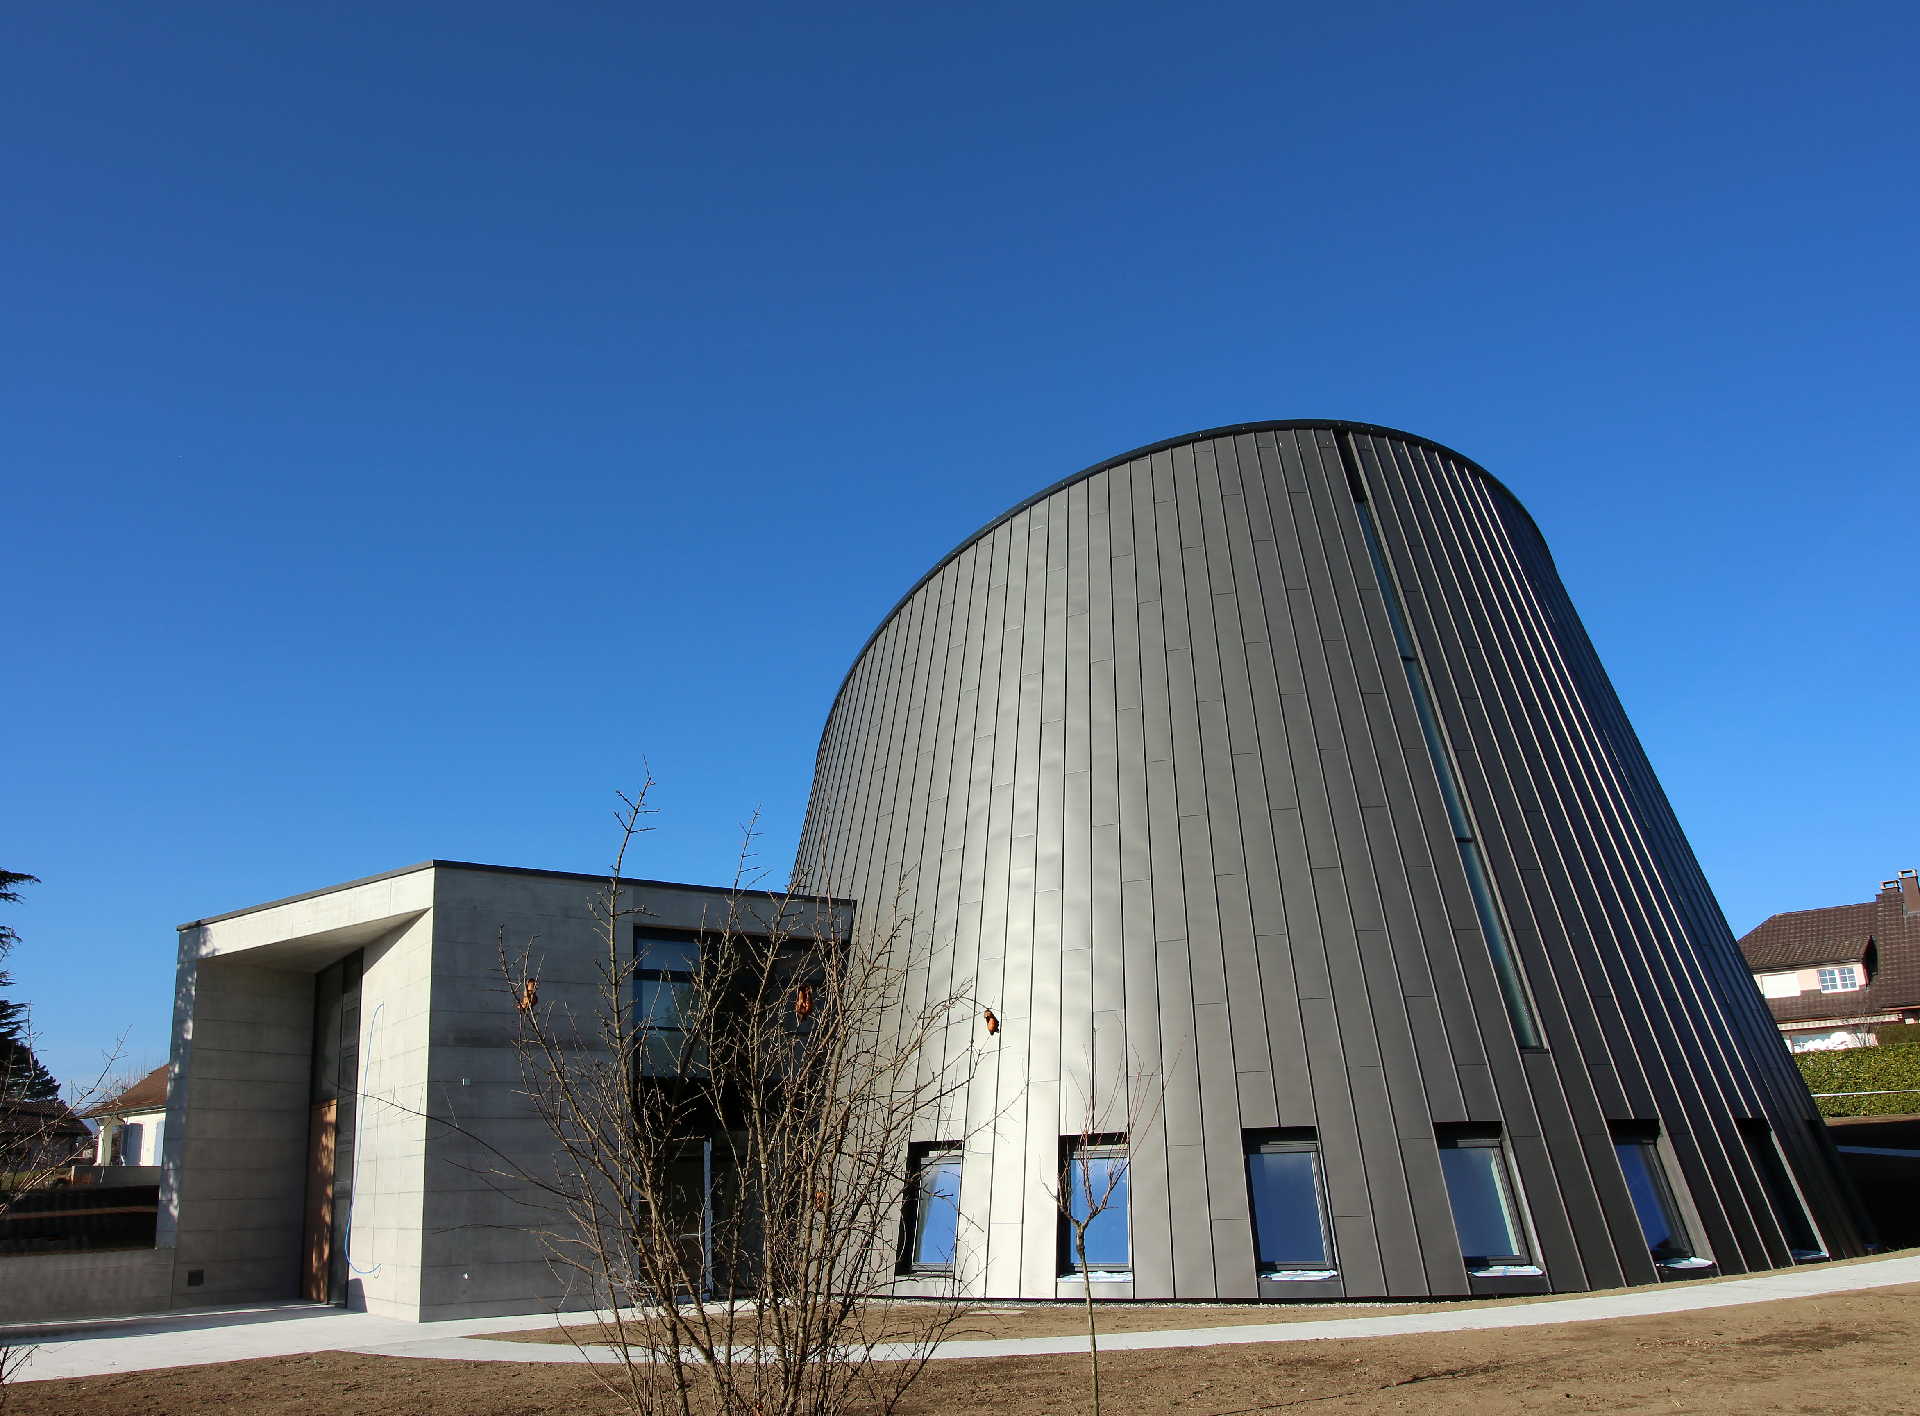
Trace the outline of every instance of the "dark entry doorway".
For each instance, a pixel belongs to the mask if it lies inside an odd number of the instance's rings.
[[[356,1122],[362,952],[356,951],[316,975],[304,1226],[299,1294],[311,1302],[345,1303]]]

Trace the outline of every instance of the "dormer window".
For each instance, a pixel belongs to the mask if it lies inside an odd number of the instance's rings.
[[[1849,964],[1823,968],[1817,970],[1820,990],[1824,993],[1853,991],[1863,987],[1858,965]]]

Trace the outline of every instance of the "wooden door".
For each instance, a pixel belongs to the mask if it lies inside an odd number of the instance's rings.
[[[310,1115],[304,1238],[300,1295],[311,1302],[328,1302],[329,1292],[337,1122],[337,1101],[330,1100],[311,1107]]]

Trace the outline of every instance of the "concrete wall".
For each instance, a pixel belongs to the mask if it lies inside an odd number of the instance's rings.
[[[543,1003],[587,1019],[598,1005],[596,961],[604,949],[589,909],[599,884],[566,877],[443,869],[436,880],[432,1044],[428,1108],[443,1124],[431,1127],[425,1193],[420,1318],[451,1318],[535,1311],[567,1303],[567,1283],[550,1267],[539,1233],[561,1230],[561,1218],[517,1172],[550,1173],[553,1140],[526,1100],[514,1048],[517,1024],[500,965],[502,945],[514,956],[528,949]]]
[[[396,1105],[375,1108],[371,1148],[381,1205],[371,1208],[395,1235],[379,1298],[383,1310],[410,1316],[417,1310],[417,1247],[420,1144],[419,1086],[407,1087],[408,1067],[423,1071],[425,987],[431,953],[431,869],[420,867],[182,927],[158,1246],[173,1252],[171,1301],[176,1306],[288,1299],[297,1296],[304,1211],[315,973],[356,949],[369,949],[362,1028],[384,998],[391,1004],[378,1018],[389,1065],[381,1077]],[[413,1220],[391,1212],[411,1194]]]
[[[305,1183],[313,982],[309,973],[253,966],[238,959],[204,958],[192,961],[197,977],[182,1084],[180,1137],[167,1136],[179,1168],[173,1295],[176,1304],[230,1303],[296,1295]],[[194,1271],[204,1278],[189,1286]]]
[[[547,1311],[570,1303],[567,1283],[552,1270],[543,1238],[561,1231],[561,1221],[522,1177],[551,1164],[553,1140],[522,1094],[514,1013],[501,976],[501,947],[530,947],[543,1001],[589,1020],[600,1004],[598,963],[606,948],[591,910],[602,881],[596,877],[430,861],[412,868],[181,927],[156,1249],[0,1259],[0,1322],[42,1321],[297,1297],[304,1223],[315,974],[356,949],[364,951],[351,1205],[334,1219],[347,1233],[348,1305],[411,1320]],[[625,902],[645,913],[622,923],[622,948],[634,923],[692,929],[721,923],[727,907],[721,891],[638,882]]]
[[[113,1315],[156,1312],[168,1309],[174,1253],[170,1248],[30,1255],[0,1257],[0,1324],[21,1324]]]
[[[350,1213],[335,1220],[347,1223],[348,1305],[381,1315],[412,1320],[419,1318],[423,1200],[429,1100],[430,1025],[435,919],[430,911],[411,920],[395,934],[366,947],[361,987],[359,1085]]]
[[[592,1019],[602,1006],[600,967],[607,945],[591,909],[605,883],[598,878],[441,864],[435,873],[432,1048],[424,1108],[437,1120],[428,1128],[419,1309],[421,1320],[535,1312],[582,1305],[591,1299],[575,1276],[550,1262],[550,1241],[567,1233],[564,1219],[524,1176],[552,1173],[553,1139],[526,1099],[515,1048],[516,1016],[502,973],[502,948],[517,961],[523,950],[539,983],[540,1005],[577,1018],[589,1043]],[[621,905],[644,911],[621,924],[622,949],[629,948],[633,925],[694,929],[724,925],[729,905],[721,891],[644,882],[634,886]]]

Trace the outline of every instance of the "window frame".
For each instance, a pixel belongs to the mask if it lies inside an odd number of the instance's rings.
[[[908,1173],[903,1208],[898,1272],[904,1275],[932,1277],[951,1274],[956,1270],[954,1257],[943,1263],[931,1263],[921,1260],[921,1248],[928,1211],[926,1176],[933,1165],[950,1166],[960,1174],[960,1183],[964,1183],[965,1146],[959,1141],[915,1143],[909,1147]],[[957,1259],[959,1235],[959,1200],[956,1186],[954,1252]]]
[[[705,956],[704,941],[700,931],[635,925],[631,941],[634,963],[633,1004],[636,1031],[639,1035],[639,1076],[651,1079],[668,1079],[687,1076],[691,1070],[697,1074],[699,1062],[687,1056],[687,1030],[683,1027],[662,1028],[649,1022],[651,1012],[642,1014],[641,987],[645,983],[695,984]],[[660,969],[643,967],[647,943],[691,945],[695,964],[692,970]],[[675,1065],[669,1070],[656,1069],[649,1054],[653,1039],[664,1040],[669,1033],[679,1039]],[[676,1017],[684,1021],[684,1015],[676,1009]]]
[[[1763,997],[1769,999],[1790,999],[1799,997],[1803,991],[1800,985],[1799,972],[1795,971],[1776,971],[1754,976]]]
[[[1061,1173],[1068,1190],[1065,1206],[1058,1206],[1059,1276],[1074,1282],[1131,1281],[1134,1275],[1131,1223],[1131,1157],[1128,1137],[1122,1134],[1061,1137]],[[1120,1217],[1126,1238],[1127,1258],[1123,1265],[1091,1262],[1084,1269],[1080,1266],[1070,1214],[1073,1196],[1086,1173],[1078,1161],[1082,1159],[1118,1159],[1122,1165]],[[1112,1214],[1111,1204],[1102,1213]]]
[[[1763,1189],[1774,1208],[1774,1217],[1783,1245],[1796,1263],[1824,1261],[1830,1257],[1828,1250],[1769,1122],[1761,1117],[1736,1118],[1736,1124]],[[1807,1241],[1811,1246],[1795,1244],[1796,1239]]]
[[[1462,1125],[1436,1129],[1437,1150],[1486,1150],[1493,1153],[1494,1164],[1492,1172],[1509,1231],[1521,1252],[1503,1255],[1473,1255],[1466,1253],[1463,1241],[1460,1245],[1462,1262],[1472,1276],[1504,1276],[1502,1271],[1524,1271],[1528,1276],[1543,1272],[1533,1251],[1534,1237],[1512,1158],[1498,1125]],[[1445,1180],[1444,1160],[1442,1170],[1457,1241],[1459,1226],[1457,1202],[1451,1182]]]
[[[1858,991],[1865,986],[1860,965],[1855,962],[1821,967],[1816,970],[1820,992],[1824,994]],[[1829,986],[1829,976],[1833,977],[1833,985]]]
[[[1295,1274],[1336,1277],[1340,1272],[1325,1174],[1324,1157],[1314,1128],[1288,1128],[1266,1131],[1243,1132],[1243,1170],[1248,1189],[1248,1211],[1256,1278],[1263,1282],[1290,1282]],[[1286,1262],[1269,1267],[1262,1261],[1257,1202],[1254,1189],[1253,1161],[1260,1155],[1302,1153],[1310,1155],[1314,1198],[1324,1258],[1322,1263]]]
[[[1658,1122],[1629,1121],[1611,1123],[1609,1128],[1616,1159],[1634,1205],[1635,1217],[1653,1263],[1660,1266],[1699,1267],[1700,1252],[1688,1222],[1688,1213],[1675,1190],[1660,1137]],[[1646,1238],[1646,1219],[1627,1172],[1624,1152],[1637,1150],[1652,1191],[1652,1197],[1666,1223],[1670,1237],[1678,1241],[1678,1251],[1665,1253]]]

